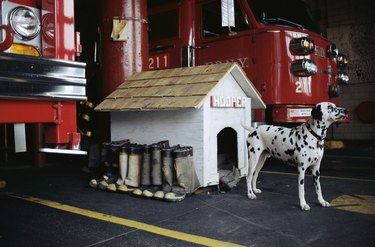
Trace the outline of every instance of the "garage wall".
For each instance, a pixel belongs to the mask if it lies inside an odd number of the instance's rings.
[[[328,38],[337,44],[339,51],[349,56],[349,65],[347,69],[350,79],[350,85],[342,87],[341,104],[352,112],[352,121],[348,124],[343,124],[338,127],[334,126],[331,132],[331,138],[346,140],[375,140],[375,124],[366,124],[361,122],[356,115],[356,111],[357,107],[361,102],[370,100],[375,102],[375,64],[374,60],[375,54],[375,16],[374,12],[375,8],[375,2],[371,0],[321,0],[315,2],[312,7],[318,8],[321,17],[320,23],[326,33]]]

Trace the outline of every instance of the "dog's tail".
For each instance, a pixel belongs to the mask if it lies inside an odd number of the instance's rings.
[[[244,124],[242,118],[240,122],[240,123],[243,128],[250,132],[254,131],[256,129],[253,127],[247,126]]]

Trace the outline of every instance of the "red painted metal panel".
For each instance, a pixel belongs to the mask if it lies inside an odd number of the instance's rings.
[[[55,112],[55,118],[51,124],[46,124],[45,135],[45,143],[69,143],[71,134],[77,132],[76,123],[76,103],[73,101],[67,101],[65,102],[57,102],[52,106]]]
[[[39,122],[41,123],[52,122],[56,119],[55,111],[52,106],[53,106],[54,102],[48,101],[29,100],[11,99],[0,99],[0,123],[32,123]]]
[[[45,57],[51,57],[59,59],[70,60],[75,60],[75,41],[74,18],[74,0],[57,0],[53,1],[49,0],[42,0],[42,17],[43,33],[42,37],[43,55]]]
[[[76,105],[75,101],[58,102],[43,100],[45,101],[29,100],[22,100],[0,99],[0,123],[46,123],[45,138],[46,143],[69,143],[69,134],[77,131],[76,124]]]
[[[4,31],[5,35],[5,39],[3,36],[3,40],[0,41],[0,51],[2,51],[6,50],[13,44],[14,34],[10,26],[4,25],[0,25],[0,31]]]
[[[110,1],[101,1],[102,18],[100,26],[102,42],[102,65],[101,69],[102,85],[102,99],[107,96],[121,84],[121,83],[135,72],[147,70],[148,62],[148,49],[147,26],[147,7],[146,0],[112,0]],[[114,19],[126,21],[125,34],[127,36],[125,41],[114,41],[111,37]]]

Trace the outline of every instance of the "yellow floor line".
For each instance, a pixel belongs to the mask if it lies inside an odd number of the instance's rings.
[[[331,205],[337,209],[347,211],[364,214],[369,215],[375,215],[375,196],[369,195],[343,195],[341,196],[336,198],[332,200]]]
[[[375,183],[375,180],[370,179],[366,179],[350,178],[344,177],[326,176],[321,176],[321,178],[335,179],[342,180],[356,181],[365,182],[370,182]],[[282,172],[268,171],[261,171],[261,173],[272,174],[285,175],[289,175],[296,176],[299,174],[293,173]],[[310,174],[309,176],[311,176]]]
[[[236,244],[229,242],[221,241],[200,236],[176,231],[132,220],[122,218],[97,212],[84,209],[48,200],[46,200],[30,196],[21,195],[12,193],[7,193],[9,196],[27,201],[36,203],[53,208],[88,217],[96,219],[137,229],[155,234],[184,241],[202,245],[207,246],[243,246]]]

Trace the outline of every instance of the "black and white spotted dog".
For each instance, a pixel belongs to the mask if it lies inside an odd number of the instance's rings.
[[[257,188],[257,177],[266,159],[270,156],[274,157],[298,168],[298,182],[300,206],[303,211],[311,209],[305,200],[304,183],[306,168],[311,167],[315,188],[319,203],[324,207],[330,207],[329,203],[323,199],[320,183],[320,175],[319,171],[324,149],[324,140],[328,128],[332,123],[346,118],[348,114],[347,109],[336,107],[334,103],[324,102],[316,105],[311,112],[311,118],[305,123],[299,126],[293,128],[289,128],[267,125],[259,126],[255,128],[242,126],[250,132],[247,139],[248,152],[249,156],[249,165],[247,177],[248,199],[256,199],[255,193],[261,193],[261,190]]]

